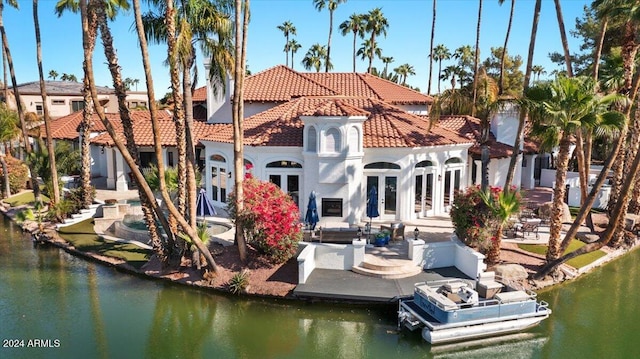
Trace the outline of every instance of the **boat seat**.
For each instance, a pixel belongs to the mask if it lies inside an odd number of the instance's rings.
[[[523,291],[511,291],[509,292],[504,292],[496,294],[494,298],[502,303],[507,303],[524,301],[530,299],[531,297],[530,295]]]
[[[484,272],[479,274],[478,279],[476,286],[476,290],[481,297],[488,299],[495,298],[493,297],[503,289],[503,285],[495,280],[495,272],[492,271],[488,272]]]

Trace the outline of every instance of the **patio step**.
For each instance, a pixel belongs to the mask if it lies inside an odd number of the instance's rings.
[[[414,264],[411,260],[398,258],[398,256],[393,254],[383,255],[365,254],[365,259],[359,266],[355,266],[351,269],[357,273],[364,275],[387,279],[395,279],[409,277],[416,275],[422,272],[422,268]]]

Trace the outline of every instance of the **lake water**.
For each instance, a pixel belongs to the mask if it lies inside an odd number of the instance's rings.
[[[554,312],[551,317],[527,333],[498,340],[486,339],[475,343],[431,347],[421,339],[419,332],[397,331],[394,307],[367,308],[342,305],[237,298],[139,278],[70,255],[56,248],[41,245],[36,247],[9,221],[1,219],[0,227],[0,358],[319,358],[632,358],[640,358],[640,305],[639,252],[635,252],[579,280],[539,294],[540,298],[548,301]]]

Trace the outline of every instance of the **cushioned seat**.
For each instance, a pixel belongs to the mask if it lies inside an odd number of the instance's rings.
[[[503,285],[495,280],[495,272],[491,271],[492,272],[485,272],[480,274],[476,285],[476,289],[479,295],[480,296],[490,300],[492,298],[503,289]]]

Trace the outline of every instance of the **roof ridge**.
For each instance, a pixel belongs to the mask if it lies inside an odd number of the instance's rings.
[[[374,94],[376,94],[378,100],[383,100],[383,99],[379,92],[375,90],[375,88],[367,81],[366,76],[368,74],[360,73],[356,73],[357,75]]]
[[[296,71],[285,66],[286,68],[310,81],[315,84],[316,84],[321,87],[330,91],[337,95],[342,95],[342,93],[341,93],[335,89],[321,83],[311,78],[304,73]],[[283,66],[285,65],[280,65]]]

